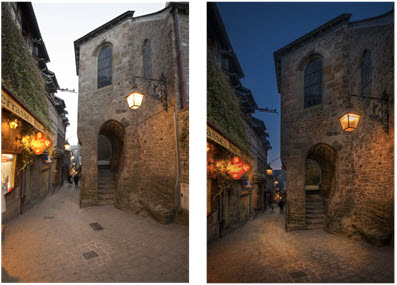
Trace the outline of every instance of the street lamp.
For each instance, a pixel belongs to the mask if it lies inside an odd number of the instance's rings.
[[[361,116],[360,114],[356,112],[351,109],[351,97],[357,97],[363,99],[367,102],[366,109],[364,109],[367,116],[373,120],[380,122],[383,126],[384,130],[388,135],[389,131],[389,97],[385,90],[380,98],[361,95],[357,95],[348,93],[347,98],[349,101],[348,110],[339,118],[343,131],[352,131],[356,129]],[[372,109],[369,101],[374,100],[378,102],[376,105],[372,105]],[[371,109],[370,113],[366,110]]]
[[[135,83],[135,79],[139,79],[145,82],[147,86],[147,92],[153,98],[162,102],[163,108],[167,111],[168,106],[167,101],[167,83],[164,74],[161,74],[160,79],[147,78],[143,77],[133,76],[134,84],[133,90],[126,98],[128,105],[130,109],[138,109],[142,105],[143,98],[146,94],[140,90],[138,90]]]
[[[273,174],[273,169],[269,166],[271,165],[267,165],[266,174],[270,176],[271,175]]]
[[[130,109],[137,109],[141,106],[143,99],[143,98],[145,95],[134,90],[133,92],[126,97],[127,102]]]
[[[276,186],[278,183],[277,179],[274,183]]]
[[[16,118],[14,121],[10,121],[9,124],[10,129],[14,130],[15,129],[16,129],[18,125],[18,121]]]
[[[351,109],[346,110],[344,113],[339,119],[341,126],[344,131],[346,131],[350,132],[356,129],[360,119],[361,115]]]
[[[67,141],[65,144],[65,150],[69,151],[70,149],[70,145]]]

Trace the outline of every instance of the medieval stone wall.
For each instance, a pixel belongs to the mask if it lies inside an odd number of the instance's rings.
[[[179,90],[177,58],[174,21],[169,8],[160,13],[127,20],[89,40],[80,46],[78,135],[82,145],[82,183],[81,200],[82,206],[93,205],[97,202],[97,148],[98,136],[104,123],[112,119],[121,124],[124,129],[118,137],[122,139],[122,151],[116,178],[115,206],[133,213],[149,213],[151,208],[158,212],[173,212],[175,204],[175,187],[177,170],[175,121],[174,114],[176,110],[176,95]],[[125,97],[130,94],[134,86],[133,76],[143,76],[143,47],[145,40],[151,40],[152,78],[159,78],[163,72],[167,80],[168,110],[164,110],[161,102],[153,98],[147,93],[140,108],[136,110],[129,110]],[[112,85],[97,89],[97,55],[104,45],[112,46]],[[144,81],[135,79],[136,87],[146,90]],[[107,136],[112,136],[111,128],[106,130]],[[184,17],[180,17],[180,22],[184,24]]]
[[[356,237],[364,237],[374,243],[387,241],[391,236],[391,225],[393,193],[394,127],[393,110],[390,114],[391,121],[389,134],[385,133],[381,124],[370,119],[364,112],[374,107],[365,108],[364,99],[352,98],[353,107],[363,114],[357,129],[351,133],[342,130],[338,119],[348,106],[347,93],[360,94],[361,70],[361,59],[365,50],[370,50],[372,54],[372,85],[371,96],[380,98],[384,89],[390,97],[390,110],[394,109],[394,87],[393,28],[392,17],[388,20],[379,25],[370,20],[364,24],[351,23],[342,25],[316,39],[307,42],[286,54],[281,59],[281,154],[282,162],[287,171],[287,225],[291,228],[305,228],[305,162],[307,158],[315,160],[325,172],[326,177],[321,184],[326,212],[325,227],[328,231]],[[322,104],[303,109],[303,69],[312,57],[320,57],[323,63],[322,70]]]

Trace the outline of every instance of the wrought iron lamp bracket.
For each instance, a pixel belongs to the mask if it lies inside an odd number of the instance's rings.
[[[166,78],[163,73],[162,73],[159,79],[150,78],[135,76],[133,76],[134,82],[134,86],[135,84],[135,79],[139,79],[144,81],[145,83],[145,88],[148,94],[153,98],[160,101],[161,102],[164,109],[166,111],[168,110],[167,89],[167,83]]]
[[[357,97],[362,99],[366,101],[366,105],[364,109],[366,115],[372,119],[372,120],[377,121],[383,125],[384,130],[388,135],[389,133],[389,120],[390,108],[389,97],[386,92],[385,90],[380,98],[361,95],[351,94],[353,93],[348,93],[347,98],[349,101],[349,106],[351,106],[351,101],[352,97]],[[368,110],[370,106],[371,101],[376,101],[380,103],[373,105],[372,106],[372,110],[371,108],[370,113]],[[378,108],[379,112],[376,112]]]

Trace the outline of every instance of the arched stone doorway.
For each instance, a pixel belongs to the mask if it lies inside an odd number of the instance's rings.
[[[335,171],[336,151],[331,146],[321,143],[312,147],[307,154],[305,164],[305,192],[306,214],[306,220],[307,228],[310,229],[323,228],[324,224],[324,216],[328,199],[331,193],[334,192],[335,184]]]
[[[118,172],[122,167],[124,155],[123,146],[125,130],[121,123],[114,120],[110,120],[105,122],[100,129],[98,137],[98,151],[97,155],[98,167],[98,205],[112,205],[114,204],[113,200],[117,177]]]

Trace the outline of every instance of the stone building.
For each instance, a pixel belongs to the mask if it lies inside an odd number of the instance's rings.
[[[64,101],[55,95],[59,87],[55,74],[47,68],[47,64],[50,60],[36,20],[35,14],[31,3],[15,2],[2,3],[2,146],[2,222],[5,223],[14,217],[26,211],[62,185],[64,180],[62,166],[65,154],[64,148],[66,127],[69,123],[66,116],[67,112]],[[44,148],[44,153],[36,153],[32,151],[39,145],[36,136],[41,133],[51,141],[51,146]]]
[[[134,18],[134,11],[128,11],[103,25],[75,41],[76,68],[79,79],[78,137],[82,148],[81,156],[82,168],[80,203],[81,207],[107,204],[111,204],[120,209],[137,214],[149,214],[162,223],[168,223],[173,221],[176,215],[188,212],[188,133],[188,101],[189,19],[187,2],[169,3],[161,11]],[[126,98],[135,89],[143,89],[145,96],[139,109],[129,109]],[[166,81],[166,94],[159,92],[162,75]]]
[[[286,173],[287,203],[287,212],[286,221],[288,230],[317,228],[351,237],[364,238],[370,242],[378,245],[388,243],[393,237],[394,167],[394,11],[382,15],[355,22],[350,21],[351,14],[341,15],[275,52],[274,56],[277,78],[278,90],[281,96],[281,160]],[[349,132],[342,129],[340,119],[349,106],[361,116],[356,129]]]
[[[220,14],[215,3],[207,3],[207,25],[208,29],[207,36],[207,148],[207,240],[217,239],[249,219],[265,208],[265,186],[268,179],[265,174],[265,168],[267,164],[267,151],[271,148],[267,136],[265,123],[252,115],[258,107],[250,90],[242,86],[240,79],[245,76],[230,42]],[[234,159],[241,160],[241,162],[250,166],[251,170],[242,175],[232,179],[229,171]]]

